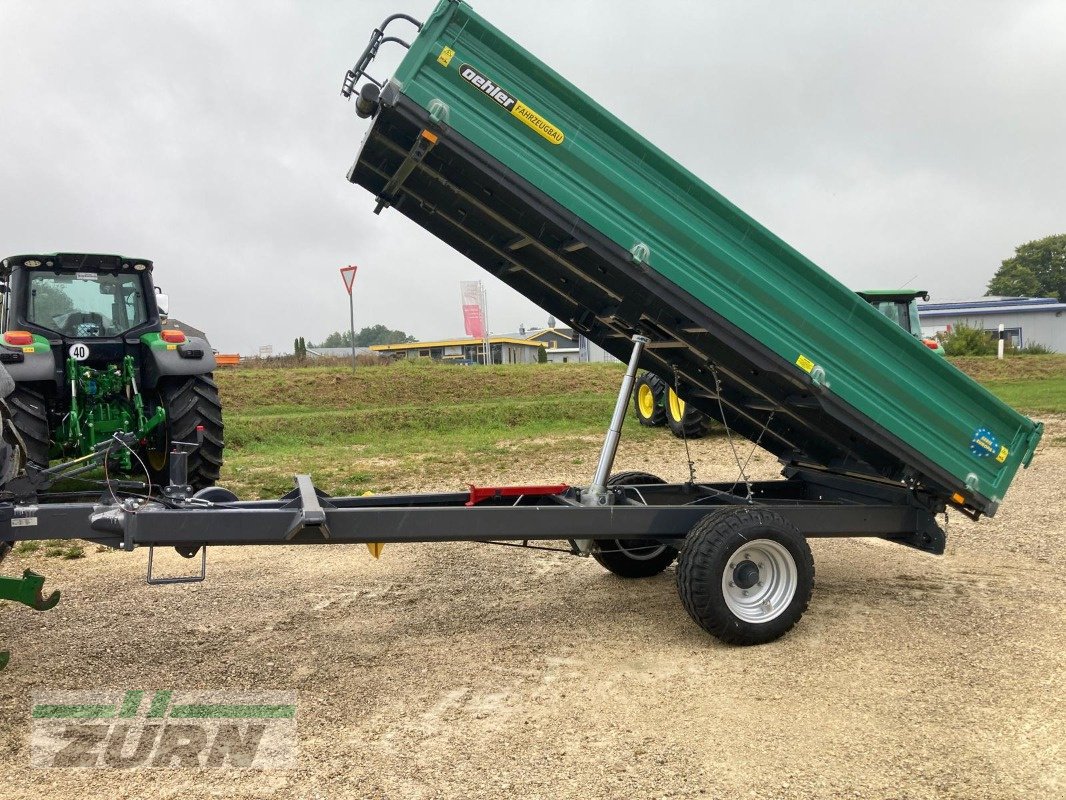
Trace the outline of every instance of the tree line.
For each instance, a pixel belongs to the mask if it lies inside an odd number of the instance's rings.
[[[988,285],[986,295],[1030,297],[1050,297],[1066,303],[1066,234],[1060,234],[1025,243],[1015,248],[1015,255],[1003,261]]]
[[[384,325],[378,324],[372,326],[364,327],[355,334],[355,347],[368,347],[374,345],[409,343],[419,341],[402,330],[388,328]],[[306,341],[304,337],[299,337],[294,340],[294,354],[299,358],[306,357],[308,348],[332,348],[345,347],[350,348],[352,344],[352,335],[350,330],[333,332],[318,344]]]

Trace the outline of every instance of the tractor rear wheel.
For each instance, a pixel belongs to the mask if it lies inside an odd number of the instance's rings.
[[[146,448],[146,462],[152,482],[159,485],[169,484],[169,453],[172,442],[196,442],[198,433],[197,429],[202,427],[202,444],[188,455],[188,484],[195,490],[211,486],[218,480],[223,460],[223,425],[221,404],[217,388],[211,373],[201,375],[165,378],[158,385],[158,401],[166,411],[166,420],[163,427]]]
[[[641,425],[652,427],[662,426],[666,420],[666,412],[664,408],[665,382],[657,376],[644,370],[637,378],[634,388],[633,397],[633,405],[637,418]]]
[[[696,439],[701,438],[707,434],[711,425],[711,421],[706,415],[686,402],[678,396],[672,387],[667,387],[664,407],[667,424],[674,436],[679,438]]]
[[[633,539],[622,540],[606,539],[594,539],[596,549],[592,554],[593,559],[610,572],[622,578],[643,578],[658,575],[673,563],[678,553],[675,548],[655,540]],[[638,471],[629,471],[615,474],[608,479],[607,486],[626,486],[655,484],[660,485],[665,483],[664,479],[651,474]]]
[[[25,447],[25,460],[34,464],[43,469],[49,465],[50,439],[50,430],[47,406],[44,394],[26,385],[17,384],[13,392],[6,398],[11,420]]]

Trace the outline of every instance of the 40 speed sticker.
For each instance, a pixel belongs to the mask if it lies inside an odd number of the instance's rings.
[[[503,108],[552,144],[559,145],[564,141],[565,136],[560,129],[531,108],[518,100],[515,96],[472,66],[464,63],[459,66],[459,76],[469,84],[493,100]],[[451,60],[450,55],[447,60]]]

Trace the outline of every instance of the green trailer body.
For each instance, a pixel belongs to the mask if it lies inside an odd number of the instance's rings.
[[[641,365],[665,377],[694,405],[772,452],[787,463],[910,485],[934,506],[950,504],[974,516],[994,513],[1019,468],[1029,464],[1043,427],[1013,410],[880,313],[459,1],[442,0],[419,31],[390,81],[363,77],[379,46],[394,40],[377,31],[359,64],[347,75],[345,93],[358,93],[357,110],[373,120],[348,179],[378,196],[378,210],[392,206],[623,360],[635,332],[652,338]]]

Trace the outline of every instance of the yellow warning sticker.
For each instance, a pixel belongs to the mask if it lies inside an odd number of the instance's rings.
[[[1006,460],[1009,454],[1009,449],[1005,446],[1001,446],[998,453],[996,457],[996,462],[1002,463]]]
[[[35,351],[34,347],[32,346],[28,346],[30,347],[23,347],[22,349],[23,353],[34,353]]]
[[[167,350],[173,350],[177,349],[177,345],[175,344],[167,344],[166,347]]]
[[[455,54],[454,50],[446,46],[445,46],[438,56],[437,61],[442,67],[448,67]]]
[[[564,134],[555,126],[520,101],[516,101],[512,108],[511,113],[551,143],[556,145],[561,144],[564,139]]]
[[[809,374],[813,370],[815,363],[804,355],[800,354],[796,361],[796,365]]]

